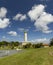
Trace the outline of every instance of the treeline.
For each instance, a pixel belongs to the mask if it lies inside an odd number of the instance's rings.
[[[21,45],[20,44],[20,42],[16,41],[17,42],[11,41],[13,42],[1,41],[0,43],[0,47],[4,47],[3,48],[8,46],[9,48],[14,49],[14,47]]]
[[[9,46],[15,45],[13,46],[18,46],[19,44],[19,42],[15,42],[11,41],[13,42],[1,41],[0,44],[0,46],[4,46],[2,45],[6,46],[11,45]]]
[[[25,45],[23,45],[23,48],[42,48],[46,46],[50,47],[53,46],[53,37],[48,44],[44,45],[44,43],[36,43],[38,44],[34,43],[35,44],[29,43]]]
[[[12,42],[3,41],[1,42],[0,43],[0,47],[4,48],[7,47],[13,49],[16,47],[17,48],[24,48],[22,49],[27,48],[39,48],[43,47],[43,43],[39,43],[35,44],[31,43],[27,43],[26,45],[21,45],[23,44],[17,41],[17,42],[12,41]]]
[[[27,43],[26,45],[21,45],[23,44],[17,41],[15,42],[13,41],[9,42],[5,41],[1,41],[0,44],[0,48],[3,47],[1,48],[7,47],[13,49],[16,47],[17,48],[41,48],[45,46],[43,44],[45,43],[36,43],[38,44],[34,43],[35,44],[31,43]],[[49,48],[51,46],[53,46],[53,37],[50,41],[49,46],[48,44]]]
[[[40,48],[44,47],[43,44],[43,43],[31,44],[33,43],[29,43],[25,45],[23,45],[23,48]]]

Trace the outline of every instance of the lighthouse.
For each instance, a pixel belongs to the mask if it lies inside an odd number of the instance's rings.
[[[27,33],[28,32],[24,31],[24,42],[27,42]]]
[[[27,43],[27,31],[24,31],[24,42],[23,40],[22,45],[26,45]]]

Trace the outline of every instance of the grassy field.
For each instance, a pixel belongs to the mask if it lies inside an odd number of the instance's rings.
[[[23,51],[25,52],[21,52],[11,56],[3,57],[5,58],[0,58],[0,65],[53,65],[53,47],[48,47],[50,48],[46,48],[32,49],[28,49]]]

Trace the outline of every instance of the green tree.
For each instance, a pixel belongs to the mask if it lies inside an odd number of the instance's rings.
[[[14,42],[14,46],[18,46],[19,44],[18,40],[17,42]]]
[[[53,37],[50,41],[50,46],[53,46]]]
[[[26,45],[23,45],[23,48],[30,48],[31,47],[31,43],[27,43]]]
[[[33,44],[32,47],[35,48],[39,48],[43,47],[43,43],[36,43],[38,44]]]

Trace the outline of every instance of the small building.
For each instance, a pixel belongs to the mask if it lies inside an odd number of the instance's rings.
[[[43,44],[44,48],[50,47],[49,46],[49,44]]]

